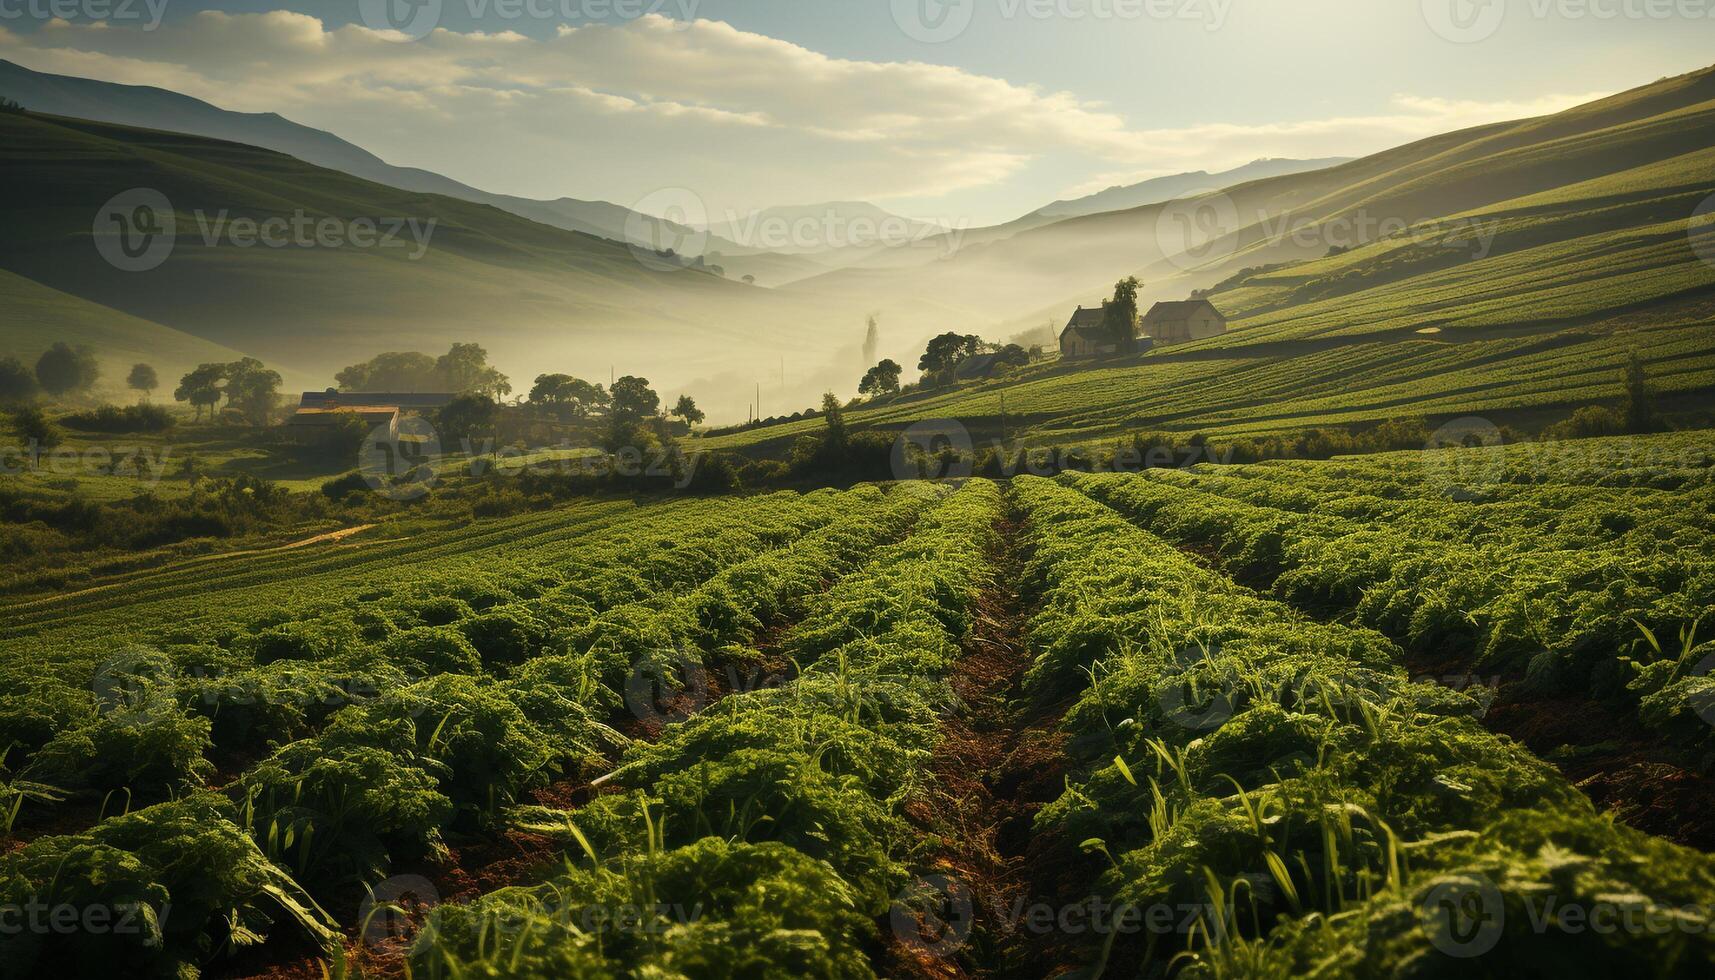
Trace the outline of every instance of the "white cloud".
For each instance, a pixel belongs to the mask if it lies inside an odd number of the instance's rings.
[[[484,188],[543,196],[604,196],[626,203],[662,186],[688,184],[717,210],[831,198],[929,196],[1006,179],[1047,145],[1114,162],[1136,159],[1146,147],[1120,117],[1065,93],[1050,93],[940,65],[847,61],[709,20],[680,23],[661,17],[561,29],[556,36],[536,40],[513,33],[464,34],[439,29],[417,43],[399,43],[360,26],[327,27],[314,17],[296,13],[232,14],[209,11],[151,32],[56,23],[32,36],[0,34],[0,52],[32,68],[166,87],[239,111],[275,111],[346,137],[396,163],[431,167]]]
[[[427,167],[485,189],[541,197],[599,197],[627,204],[663,187],[688,187],[704,198],[712,215],[777,204],[853,198],[923,200],[1003,184],[1050,152],[1096,174],[1074,194],[1172,171],[1223,168],[1263,156],[1323,156],[1366,152],[1447,129],[1565,107],[1573,97],[1530,103],[1476,103],[1401,96],[1388,115],[1252,125],[1210,124],[1178,129],[1140,130],[1098,102],[934,64],[845,60],[714,21],[680,22],[653,15],[622,23],[564,27],[551,37],[437,30],[416,43],[403,43],[358,25],[329,28],[314,16],[284,11],[244,15],[209,10],[151,31],[53,22],[30,36],[0,31],[0,54],[35,69],[173,89],[236,111],[272,111],[336,133],[397,164]],[[935,216],[969,224],[964,215]]]

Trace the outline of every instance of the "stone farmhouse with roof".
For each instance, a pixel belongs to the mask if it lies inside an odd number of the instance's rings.
[[[1141,333],[1155,343],[1163,345],[1181,343],[1221,335],[1227,331],[1228,321],[1215,306],[1205,299],[1156,303],[1141,319]]]
[[[450,403],[457,396],[450,393],[339,392],[336,388],[320,392],[304,392],[297,408],[285,425],[292,439],[305,443],[314,443],[326,439],[346,419],[354,417],[372,429],[386,427],[388,438],[398,438],[400,421],[404,413],[432,411]]]
[[[1062,360],[1070,360],[1118,356],[1147,351],[1153,343],[1147,338],[1138,337],[1118,339],[1104,327],[1106,301],[1094,308],[1078,307],[1060,334],[1059,345]]]

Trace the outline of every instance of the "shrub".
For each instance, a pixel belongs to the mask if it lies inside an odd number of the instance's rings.
[[[113,434],[122,433],[159,433],[171,429],[176,422],[166,407],[149,404],[140,404],[120,408],[110,405],[103,405],[89,411],[67,415],[61,421],[67,427],[83,431]]]

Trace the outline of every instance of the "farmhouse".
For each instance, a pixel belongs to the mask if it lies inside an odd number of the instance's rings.
[[[1075,311],[1060,335],[1059,342],[1060,352],[1063,359],[1089,358],[1119,353],[1117,341],[1104,327],[1104,311],[1101,307],[1085,308],[1080,305]]]
[[[398,438],[400,421],[404,414],[431,411],[450,404],[457,396],[450,393],[415,393],[343,392],[331,388],[324,391],[303,393],[300,404],[286,424],[287,431],[294,440],[303,443],[315,443],[335,432],[343,421],[354,416],[370,428],[386,426],[389,438]]]
[[[1226,333],[1228,323],[1225,317],[1206,298],[1184,301],[1156,303],[1141,320],[1142,333],[1156,343],[1171,344],[1203,339]]]
[[[397,406],[359,406],[354,407],[312,408],[299,407],[287,422],[287,431],[294,440],[303,443],[315,443],[327,438],[347,419],[354,417],[372,430],[385,426],[388,438],[397,439],[401,412]]]
[[[1059,336],[1059,346],[1062,359],[1067,360],[1113,356],[1147,351],[1153,344],[1148,338],[1117,339],[1104,327],[1105,301],[1101,307],[1093,308],[1078,307]]]
[[[330,388],[320,392],[304,392],[301,397],[299,409],[373,408],[388,407],[404,411],[427,411],[443,408],[458,396],[452,393],[344,392]]]

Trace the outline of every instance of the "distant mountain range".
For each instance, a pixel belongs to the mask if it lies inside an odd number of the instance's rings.
[[[540,200],[485,191],[426,169],[397,166],[334,134],[291,121],[275,113],[238,113],[165,89],[38,72],[0,58],[0,92],[37,112],[214,138],[277,151],[315,165],[404,190],[436,194],[488,205],[552,227],[653,248],[667,243],[688,256],[704,255],[733,279],[748,277],[763,286],[778,286],[848,267],[889,268],[926,264],[961,247],[984,244],[1069,217],[1156,203],[1186,194],[1262,178],[1319,169],[1344,160],[1260,160],[1224,174],[1193,173],[1155,179],[1070,201],[1059,201],[1010,222],[987,227],[950,230],[940,225],[900,216],[866,202],[828,202],[768,208],[742,216],[706,215],[706,227],[693,227],[605,201],[570,198]],[[917,247],[898,248],[900,235]]]
[[[1332,167],[1351,161],[1346,156],[1304,160],[1278,158],[1260,159],[1232,170],[1211,174],[1205,170],[1155,178],[1129,185],[1112,187],[1097,193],[1073,200],[1057,201],[1036,211],[1034,215],[1056,218],[1074,217],[1128,209],[1222,189],[1261,179],[1284,176]]]
[[[393,166],[372,153],[329,132],[298,124],[275,113],[244,113],[222,109],[204,101],[163,89],[38,72],[0,59],[0,92],[36,112],[220,139],[284,153],[311,164],[404,190],[437,194],[489,205],[549,226],[618,241],[655,247],[660,243],[699,243],[688,254],[720,253],[732,257],[756,251],[713,237],[705,238],[703,231],[604,201],[587,201],[570,198],[539,200],[488,192],[425,169]],[[774,261],[758,279],[764,282],[825,271],[827,266]],[[736,278],[749,272],[728,261],[728,274]]]

